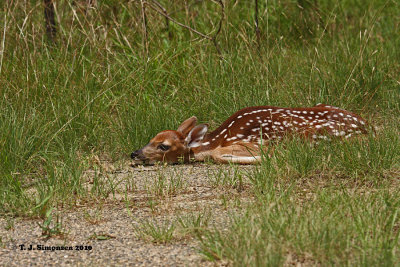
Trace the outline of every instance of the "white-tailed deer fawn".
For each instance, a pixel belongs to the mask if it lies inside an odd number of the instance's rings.
[[[347,138],[355,134],[363,134],[367,133],[365,120],[357,115],[336,107],[319,104],[314,107],[308,108],[285,108],[266,106],[249,107],[240,110],[231,116],[215,130],[209,133],[207,124],[196,125],[198,119],[193,116],[182,123],[177,130],[167,130],[159,133],[144,147],[132,153],[131,157],[135,163],[153,164],[157,161],[162,161],[170,163],[181,161],[187,162],[191,160],[200,161],[210,158],[217,162],[224,163],[230,162],[244,164],[251,164],[261,160],[261,146],[265,150],[271,141],[279,140],[286,136],[297,134],[312,140],[328,139],[332,136]]]

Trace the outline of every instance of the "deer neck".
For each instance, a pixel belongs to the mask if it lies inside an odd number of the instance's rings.
[[[210,133],[205,136],[198,146],[190,148],[191,153],[190,153],[194,158],[197,161],[203,161],[211,156],[212,151],[216,148],[221,145],[221,141],[219,140],[212,140],[213,133]]]

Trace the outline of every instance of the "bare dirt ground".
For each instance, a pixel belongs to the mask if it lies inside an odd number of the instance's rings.
[[[43,219],[0,218],[0,266],[40,266],[45,265],[72,266],[175,266],[213,266],[230,265],[226,262],[209,262],[199,252],[199,242],[189,234],[183,234],[167,242],[163,242],[143,233],[145,222],[150,222],[157,225],[166,225],[180,218],[208,214],[207,226],[223,229],[229,220],[229,213],[241,211],[238,207],[251,200],[245,188],[246,184],[234,179],[239,176],[235,172],[245,173],[253,166],[243,166],[237,167],[205,164],[140,167],[133,168],[127,163],[125,167],[119,168],[103,164],[101,168],[87,171],[84,178],[88,189],[104,190],[104,198],[100,197],[97,201],[90,197],[88,201],[79,199],[72,208],[61,207],[56,210],[50,228],[54,229],[54,223],[57,213],[63,225],[49,237],[43,235]],[[72,247],[72,250],[39,250],[38,246]]]
[[[46,216],[41,218],[0,218],[0,266],[159,266],[227,266],[232,264],[222,260],[214,262],[207,260],[201,252],[201,245],[196,235],[196,228],[205,229],[218,229],[223,230],[229,228],[231,215],[244,212],[248,203],[253,201],[253,194],[248,178],[256,166],[235,166],[201,163],[169,166],[131,167],[128,162],[120,163],[117,167],[104,161],[99,161],[83,173],[82,181],[88,193],[87,197],[83,195],[67,204],[63,202],[53,210],[51,223],[45,228]],[[317,189],[338,183],[343,186],[360,190],[370,190],[368,180],[359,185],[357,180],[337,177],[331,178],[323,175],[296,179],[296,188],[295,193],[300,205],[305,201],[312,199]],[[288,256],[285,266],[304,266],[315,265],[315,262],[301,262]],[[171,225],[175,226],[173,234],[165,234]],[[70,248],[73,250],[59,250],[51,251],[52,248]],[[396,188],[400,180],[394,179],[392,187]],[[57,226],[57,214],[62,225]],[[47,247],[40,250],[38,246]]]

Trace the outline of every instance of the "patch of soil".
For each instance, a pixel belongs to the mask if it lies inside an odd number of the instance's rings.
[[[81,200],[76,207],[60,209],[53,214],[53,222],[58,214],[62,225],[58,228],[52,223],[49,227],[55,230],[50,238],[43,236],[43,219],[0,218],[0,261],[3,266],[40,266],[44,265],[105,266],[109,265],[154,266],[206,266],[225,265],[227,263],[206,261],[199,252],[199,243],[190,235],[161,244],[149,238],[145,238],[136,231],[145,222],[162,223],[175,222],[178,217],[199,214],[210,214],[209,226],[223,229],[229,221],[229,214],[240,208],[231,200],[249,201],[246,191],[236,190],[233,181],[234,172],[231,166],[202,164],[167,166],[137,167],[133,168],[127,164],[124,168],[118,170],[114,167],[108,166],[86,172],[84,176],[88,190],[105,189],[103,197],[98,197],[98,202]],[[59,248],[72,248],[72,250],[50,250]],[[242,166],[244,169],[253,167]]]

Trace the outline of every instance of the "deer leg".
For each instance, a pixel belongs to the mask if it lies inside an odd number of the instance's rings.
[[[261,161],[260,148],[255,144],[237,144],[228,146],[216,148],[211,154],[211,158],[215,161],[219,163],[228,163],[249,164],[253,164]]]

